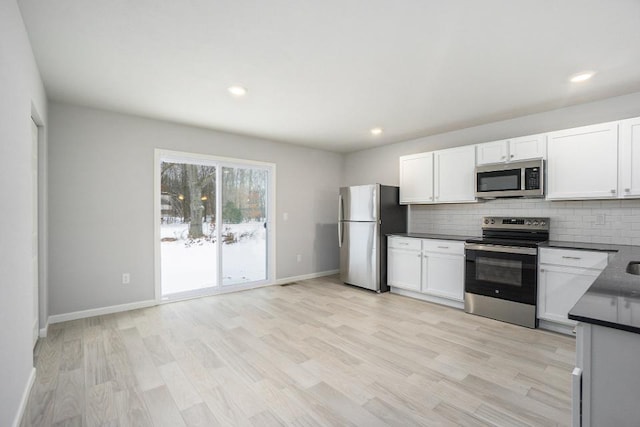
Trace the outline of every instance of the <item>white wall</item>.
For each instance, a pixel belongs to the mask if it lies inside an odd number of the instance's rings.
[[[276,234],[276,269],[277,279],[338,269],[336,210],[336,196],[342,179],[343,157],[338,154],[259,139],[64,104],[53,103],[49,105],[50,125],[49,149],[50,295],[50,311],[51,315],[154,299],[154,262],[153,195],[154,149],[157,148],[276,163]],[[131,272],[131,285],[121,285],[122,272]],[[284,211],[290,215],[288,221],[282,221]],[[296,254],[302,254],[302,262],[296,262]]]
[[[46,125],[46,97],[19,10],[15,0],[0,0],[0,157],[2,164],[0,171],[0,284],[1,295],[0,300],[0,378],[0,426],[10,426],[16,422],[33,371],[32,344],[32,307],[33,303],[31,249],[32,217],[31,140],[30,117],[34,109]]]
[[[541,113],[440,134],[372,149],[351,153],[345,156],[345,185],[353,185],[377,182],[389,185],[398,185],[399,174],[398,165],[398,156],[464,145],[493,141],[512,137],[523,136],[608,121],[640,116],[640,91],[632,94],[564,108]]]

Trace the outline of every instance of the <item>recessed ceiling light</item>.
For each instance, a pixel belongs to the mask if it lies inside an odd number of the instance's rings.
[[[586,72],[581,72],[573,75],[570,77],[570,81],[574,83],[583,82],[588,80],[594,76],[596,72],[588,71],[584,71]]]
[[[379,127],[374,127],[376,128],[372,128],[370,131],[372,135],[379,135],[383,133],[383,129]]]
[[[240,97],[246,95],[247,91],[248,90],[244,87],[240,86],[232,86],[228,87],[229,94],[230,92],[233,96]]]

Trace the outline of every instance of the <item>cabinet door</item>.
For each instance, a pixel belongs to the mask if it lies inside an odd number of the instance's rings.
[[[622,121],[620,125],[620,153],[619,157],[620,187],[619,189],[621,197],[640,197],[640,117]]]
[[[463,300],[464,286],[464,257],[460,255],[449,255],[425,252],[423,256],[423,275],[424,279],[422,291],[429,294],[461,301]]]
[[[524,137],[514,138],[509,141],[509,161],[517,161],[534,159],[539,158],[546,158],[546,135],[533,135]]]
[[[389,248],[387,264],[388,284],[391,286],[419,292],[421,289],[421,253],[418,251],[413,251],[394,248]]]
[[[399,166],[400,174],[400,203],[404,204],[413,203],[433,203],[433,152],[412,155],[400,157],[400,162]]]
[[[503,140],[501,141],[497,141],[479,144],[477,146],[477,165],[481,165],[495,163],[502,163],[507,161],[508,149],[508,140]]]
[[[548,185],[547,199],[558,200],[566,199],[617,198],[618,162],[618,126],[615,122],[550,133],[548,139],[547,179]]]
[[[565,324],[570,325],[576,325],[575,321],[568,319],[568,312],[584,294],[601,272],[597,270],[581,269],[576,268],[541,265],[539,272],[538,305],[538,318]]]
[[[434,189],[435,203],[452,202],[471,202],[476,201],[475,196],[475,146],[464,146],[452,149],[437,151],[434,155],[434,174],[435,178]]]

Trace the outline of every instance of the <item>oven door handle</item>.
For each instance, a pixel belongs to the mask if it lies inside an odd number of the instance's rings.
[[[533,255],[537,255],[537,248],[522,247],[514,246],[493,245],[489,244],[483,244],[465,243],[465,250],[485,251],[490,252],[509,253],[516,254]]]

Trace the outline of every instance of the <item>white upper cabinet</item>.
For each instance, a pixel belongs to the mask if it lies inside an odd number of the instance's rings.
[[[485,143],[477,145],[477,164],[480,165],[513,161],[519,161],[540,158],[546,158],[546,135],[541,134]]]
[[[640,196],[640,118],[634,118],[620,122],[619,163],[619,178],[620,186],[619,191],[620,197],[636,197]]]
[[[506,162],[508,155],[508,140],[503,140],[501,141],[497,141],[479,144],[477,146],[477,164],[480,165]]]
[[[534,135],[509,139],[509,161],[517,161],[534,159],[539,158],[546,158],[547,152],[547,136],[543,134],[541,135]]]
[[[548,133],[547,188],[547,199],[554,200],[567,199],[618,198],[618,122],[613,122]]]
[[[475,174],[474,170],[476,161],[475,154],[475,146],[464,146],[450,149],[437,151],[434,154],[434,197],[436,203],[467,202],[472,202],[476,201],[475,194]]]
[[[476,202],[474,181],[475,177],[475,146],[464,146],[451,149],[405,156],[400,157],[400,203],[405,204],[415,203],[419,204],[465,202]]]
[[[433,203],[433,152],[404,156],[400,157],[399,163],[400,177],[400,204],[419,203]]]

